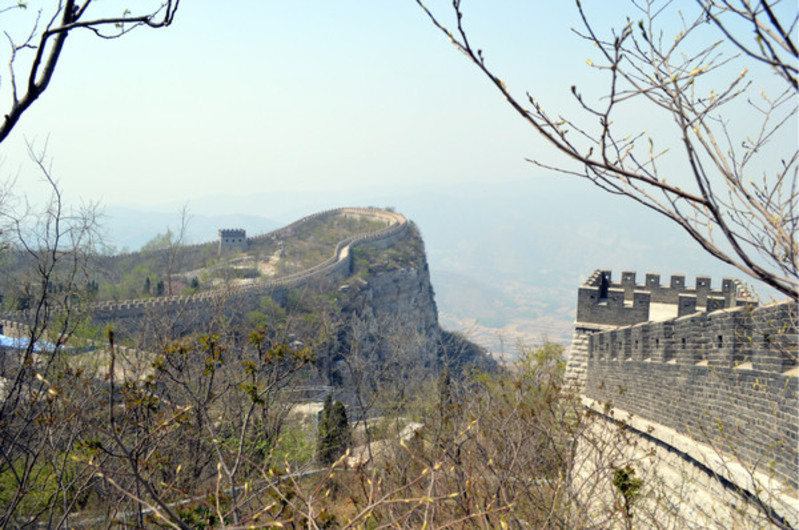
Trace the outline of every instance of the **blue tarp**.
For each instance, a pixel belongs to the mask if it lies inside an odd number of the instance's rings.
[[[6,349],[25,350],[29,346],[30,339],[26,337],[18,338],[14,338],[3,335],[0,334],[0,348]],[[39,340],[33,347],[34,352],[48,351],[51,352],[55,350],[55,344],[45,340]]]

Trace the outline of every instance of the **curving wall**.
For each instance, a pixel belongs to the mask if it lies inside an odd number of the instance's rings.
[[[323,211],[305,217],[287,226],[259,236],[248,238],[248,243],[265,238],[289,237],[299,226],[313,220],[338,215],[365,217],[385,222],[386,227],[376,231],[355,235],[338,242],[332,255],[324,261],[310,268],[279,278],[259,281],[229,289],[206,291],[188,296],[169,296],[146,299],[137,299],[98,303],[89,308],[88,312],[98,321],[135,318],[147,314],[162,312],[176,313],[194,309],[207,309],[234,299],[247,299],[261,296],[277,289],[296,288],[321,278],[340,278],[348,276],[351,269],[351,248],[368,243],[384,247],[390,245],[404,233],[408,226],[408,220],[401,214],[382,209],[345,207]],[[3,316],[8,321],[27,322],[29,316],[24,311]],[[186,248],[197,248],[216,244],[212,242],[193,245]],[[110,258],[115,259],[132,255],[126,254]]]
[[[758,308],[739,307],[681,317],[663,322],[649,322],[591,334],[588,340],[588,356],[584,394],[587,398],[608,403],[726,452],[794,487],[799,487],[797,448],[799,437],[799,381],[796,376],[797,306],[795,302],[785,302]]]

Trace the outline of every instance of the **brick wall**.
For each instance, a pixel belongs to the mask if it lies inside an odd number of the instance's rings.
[[[644,283],[636,283],[636,273],[629,271],[622,272],[620,282],[613,282],[611,270],[597,270],[578,288],[577,322],[624,326],[650,320],[650,304],[668,304],[678,306],[680,315],[692,314],[699,309],[712,310],[751,303],[751,297],[738,280],[725,278],[719,289],[712,289],[711,278],[704,276],[696,276],[695,287],[687,287],[684,275],[672,275],[668,286],[660,285],[660,274],[646,273]]]
[[[795,302],[785,302],[757,308],[743,306],[680,317],[664,322],[646,323],[593,333],[587,339],[584,395],[592,399],[607,402],[708,444],[768,473],[793,487],[799,487],[797,448],[799,441],[799,409],[797,371],[797,306]]]

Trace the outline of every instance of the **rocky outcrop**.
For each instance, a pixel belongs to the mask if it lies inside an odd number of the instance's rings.
[[[343,347],[333,365],[347,362],[346,356],[352,356],[353,352],[380,360],[380,367],[411,373],[417,371],[432,372],[446,366],[456,371],[467,365],[474,365],[486,370],[492,370],[496,365],[484,349],[444,330],[439,326],[437,309],[422,240],[417,230],[412,225],[402,237],[386,250],[366,246],[356,253],[353,273],[340,288],[346,295],[342,298],[341,317],[344,328],[341,343]]]

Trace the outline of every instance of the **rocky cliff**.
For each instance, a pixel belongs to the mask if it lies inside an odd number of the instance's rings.
[[[154,296],[99,302],[83,306],[97,330],[110,325],[124,345],[155,352],[170,342],[191,335],[207,333],[230,336],[236,348],[243,346],[253,329],[264,329],[272,342],[298,344],[311,348],[318,357],[318,371],[323,382],[344,382],[344,369],[359,364],[373,373],[380,371],[431,374],[446,366],[456,370],[473,363],[487,370],[494,366],[489,356],[480,348],[461,337],[441,330],[422,239],[417,228],[400,214],[388,210],[343,208],[310,215],[280,230],[251,239],[250,248],[261,242],[276,248],[257,249],[249,254],[270,256],[271,265],[293,265],[288,274],[270,279],[245,280],[182,295]],[[219,260],[204,268],[199,265],[204,261],[185,257],[204,245],[175,249],[166,281],[188,275],[200,276],[231,264],[253,258],[245,253]],[[123,263],[158,265],[159,260],[143,260],[149,256],[134,254],[105,260],[103,264],[120,278],[127,274]],[[297,267],[297,256],[318,255],[324,260]],[[23,311],[6,316],[9,321],[25,324],[30,316]],[[113,274],[106,282],[115,286]],[[314,251],[306,250],[315,243]]]
[[[330,375],[332,382],[347,381],[346,374],[355,362],[371,365],[372,370],[391,370],[393,375],[400,373],[410,377],[424,373],[436,372],[444,367],[456,372],[469,364],[488,370],[496,365],[484,349],[459,336],[443,330],[438,323],[438,314],[422,239],[416,227],[412,225],[388,248],[365,244],[353,252],[352,274],[339,286],[340,298],[340,330],[338,348],[331,358]]]

